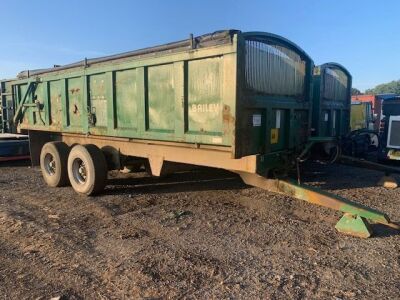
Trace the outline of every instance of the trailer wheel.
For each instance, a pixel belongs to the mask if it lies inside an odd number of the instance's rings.
[[[81,194],[88,195],[88,196],[96,194],[102,191],[105,187],[107,176],[107,165],[105,157],[101,150],[95,145],[90,144],[88,145],[77,145],[72,148],[68,158],[68,174],[71,184],[75,191]]]
[[[61,142],[48,142],[42,147],[40,157],[40,164],[43,177],[45,181],[49,186],[54,187],[58,187],[65,186],[69,184],[67,168],[68,155],[70,149],[65,143]]]

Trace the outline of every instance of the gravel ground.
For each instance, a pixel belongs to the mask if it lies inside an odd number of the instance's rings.
[[[43,182],[39,169],[22,164],[7,165],[1,164],[0,169],[0,299],[48,299],[55,296],[64,299],[163,299],[167,298],[214,299],[226,298],[239,299],[400,299],[400,236],[394,231],[381,226],[375,226],[376,236],[369,239],[354,238],[337,233],[333,227],[340,217],[338,213],[287,197],[245,186],[237,176],[224,171],[205,169],[177,174],[161,179],[148,177],[144,174],[128,174],[110,173],[107,190],[100,196],[88,198],[79,196],[70,188],[49,188]],[[343,166],[308,166],[304,176],[306,182],[386,212],[394,220],[400,221],[400,189],[389,190],[375,186],[382,174]]]

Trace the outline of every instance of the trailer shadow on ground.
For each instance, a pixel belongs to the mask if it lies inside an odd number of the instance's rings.
[[[123,194],[130,190],[139,192],[154,193],[160,192],[164,193],[168,187],[169,192],[185,192],[207,190],[224,190],[254,188],[245,184],[242,180],[239,175],[225,170],[209,168],[201,168],[193,170],[175,173],[162,177],[149,176],[146,172],[124,174],[117,171],[112,171],[106,184],[112,187],[112,190],[107,190],[106,193],[115,194]],[[340,165],[312,165],[302,171],[302,184],[313,186],[323,190],[331,191],[340,190],[348,190],[360,188],[371,188],[378,187],[378,182],[384,174],[381,172],[362,169]],[[400,182],[400,176],[393,175],[398,182]],[[290,178],[296,179],[296,174],[291,174]],[[172,185],[175,189],[171,190]]]
[[[252,187],[245,185],[238,175],[227,171],[217,169],[205,168],[172,174],[165,177],[152,177],[144,173],[137,173],[121,174],[118,172],[112,172],[111,177],[108,181],[108,186],[104,193],[106,195],[115,195],[119,196],[124,195],[151,194],[164,194],[209,191],[221,191],[251,189]],[[332,175],[328,178],[329,170],[322,170],[326,175],[328,180],[333,182],[327,182],[315,180],[306,182],[306,184],[317,186],[322,189],[329,190],[335,193],[335,190],[369,187],[376,187],[375,177],[380,177],[372,171],[372,179],[368,177],[364,178],[365,184],[360,184],[359,180],[349,183],[345,188],[343,181],[349,181],[345,177],[341,176],[340,183],[336,183],[332,178]],[[382,238],[399,235],[399,231],[380,224],[371,224],[371,228],[374,233],[373,238]],[[346,171],[353,172],[354,177],[354,168]],[[345,169],[349,167],[343,166],[338,166]],[[313,170],[318,173],[322,171]],[[326,168],[323,165],[322,169]]]
[[[175,173],[162,177],[152,177],[143,172],[137,173],[122,174],[118,172],[111,172],[107,184],[111,187],[104,192],[107,194],[142,193],[165,193],[167,190],[171,192],[189,192],[194,191],[217,190],[244,189],[249,188],[241,179],[237,174],[224,170],[208,168],[201,168],[193,170]],[[336,190],[379,187],[378,183],[384,174],[383,172],[352,167],[337,164],[329,165],[323,165],[315,163],[309,163],[304,165],[301,176],[302,183],[316,187],[325,190],[335,191]],[[400,183],[400,176],[393,175],[396,180]],[[297,174],[292,174],[291,177],[295,179]],[[175,187],[171,190],[171,186]]]
[[[24,160],[19,160],[5,161],[1,161],[0,164],[0,170],[3,167],[18,167],[27,166],[31,166],[31,161],[28,159],[22,159]]]
[[[216,190],[221,190],[244,189],[249,187],[243,183],[243,182],[237,174],[222,170],[205,168],[200,169],[176,173],[168,175],[164,177],[153,177],[146,174],[148,173],[141,173],[119,174],[115,172],[112,172],[108,180],[107,184],[110,188],[105,190],[105,194],[115,194],[119,195],[131,192],[136,193],[165,193],[186,192]]]
[[[325,190],[335,190],[352,189],[374,187],[379,187],[378,183],[386,173],[380,171],[354,167],[338,164],[328,164],[324,165],[313,162],[311,162],[304,165],[302,172],[302,182]],[[400,183],[400,176],[395,174],[390,174],[398,183]]]
[[[112,172],[107,184],[113,187],[112,189],[107,189],[105,194],[122,194],[130,191],[157,192],[165,192],[165,187],[176,186],[176,191],[226,190],[233,189],[240,189],[249,188],[242,181],[237,174],[225,170],[202,167],[188,171],[180,172],[161,177],[153,177],[144,172],[136,173],[122,174],[116,171]],[[370,170],[338,164],[322,164],[314,162],[306,162],[301,169],[301,179],[302,183],[314,186],[324,190],[338,190],[360,188],[377,187],[379,181],[385,174],[380,171]],[[0,162],[0,169],[3,167],[14,167],[31,166],[30,160],[19,160],[17,161],[8,161]],[[400,175],[390,175],[392,176],[400,183]],[[291,177],[296,180],[296,174],[292,173]]]
[[[389,227],[385,225],[379,224],[371,224],[371,228],[373,232],[373,234],[372,238],[383,238],[400,235],[400,232],[397,230]]]

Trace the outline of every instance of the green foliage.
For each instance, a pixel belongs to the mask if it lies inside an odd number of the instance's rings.
[[[391,93],[400,94],[400,80],[395,80],[397,81],[392,81],[388,83],[382,84],[380,84],[375,87],[371,89],[368,89],[364,92],[367,94],[374,94]]]
[[[352,88],[351,91],[351,95],[361,95],[362,94],[361,91],[356,88]]]

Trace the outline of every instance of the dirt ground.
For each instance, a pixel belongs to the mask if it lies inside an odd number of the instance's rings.
[[[103,195],[89,198],[78,196],[70,187],[50,188],[45,185],[38,168],[31,168],[26,163],[0,166],[0,299],[49,299],[54,296],[63,299],[158,299],[162,298],[223,299],[399,299],[400,287],[400,236],[395,231],[375,225],[376,236],[369,239],[354,238],[337,233],[334,227],[341,214],[320,207],[244,185],[237,176],[227,172],[207,169],[176,174],[163,179],[151,178],[141,174],[110,174],[108,187]],[[400,189],[388,190],[375,186],[382,173],[333,165],[308,168],[304,175],[306,182],[386,212],[395,221],[400,221]]]

